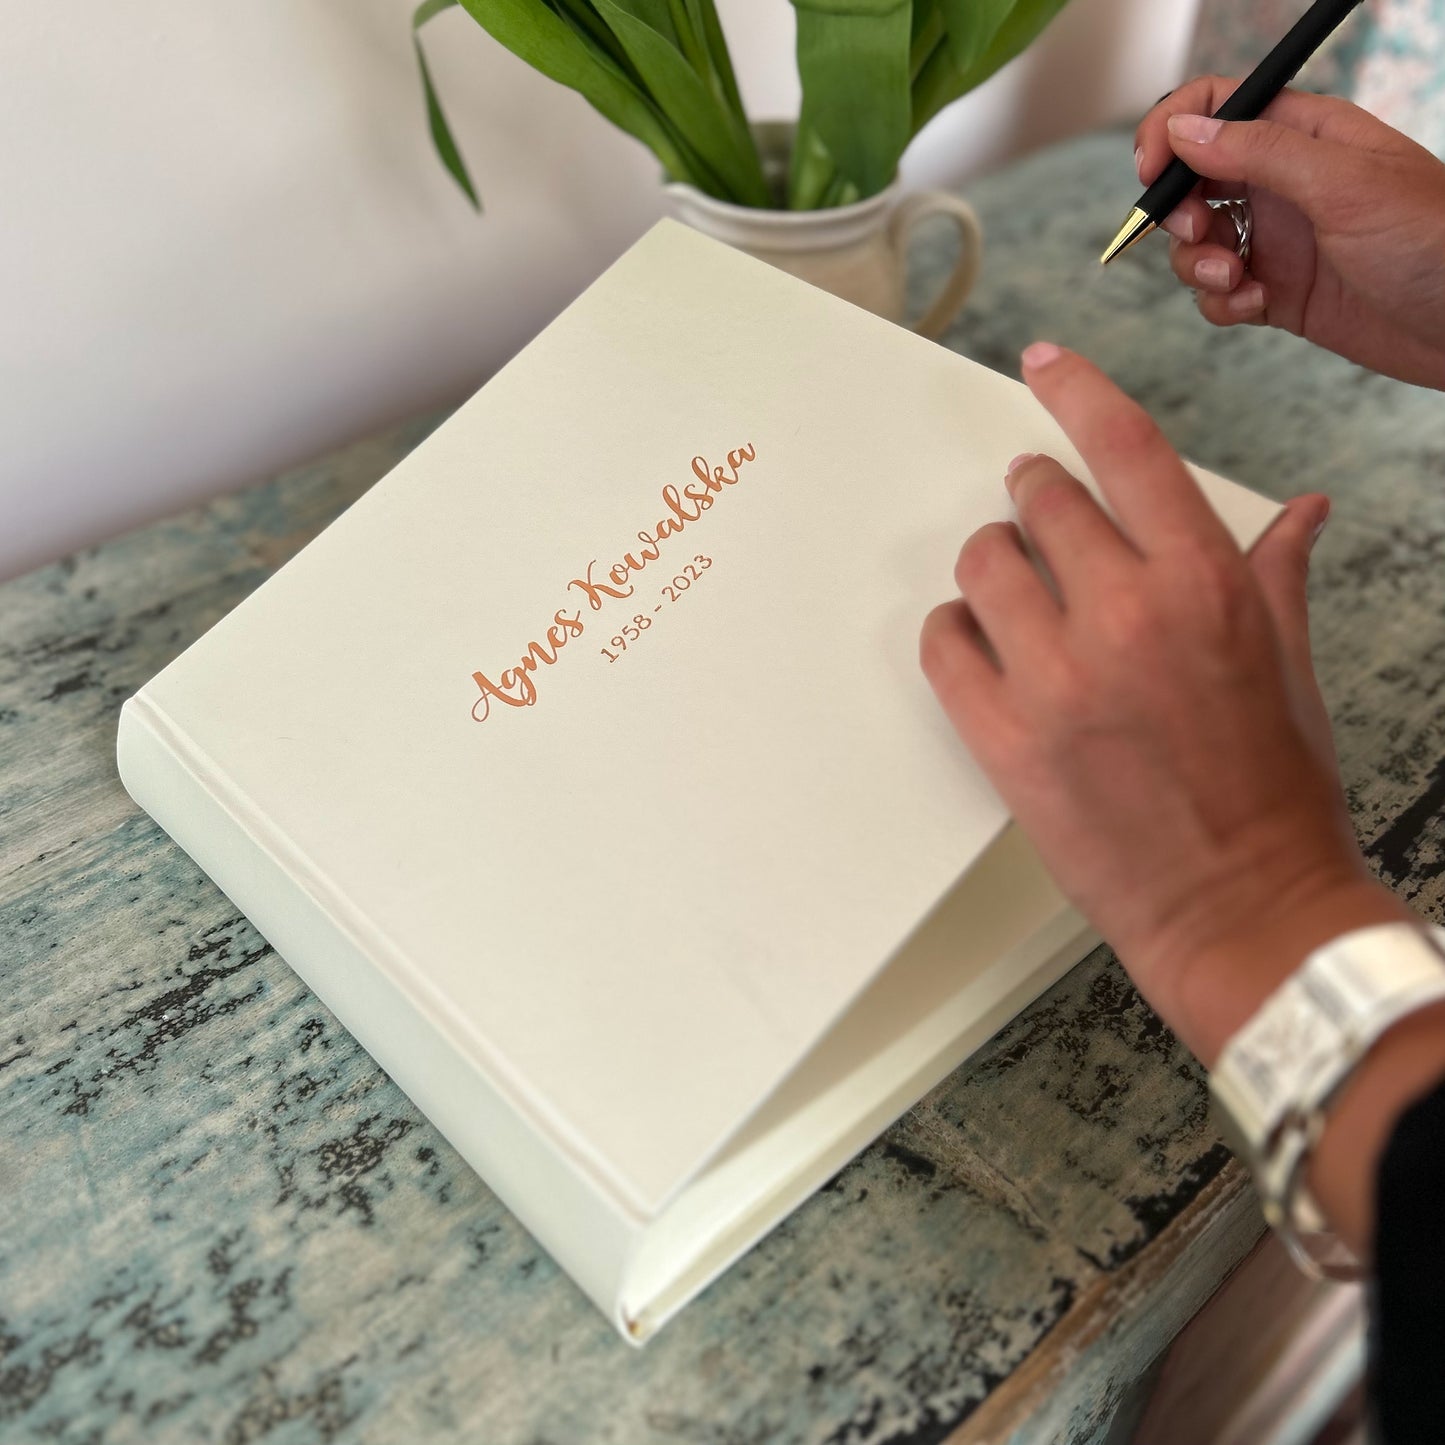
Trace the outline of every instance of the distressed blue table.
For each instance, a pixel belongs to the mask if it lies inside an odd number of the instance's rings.
[[[946,1441],[1101,1441],[1118,1398],[1242,1256],[1261,1228],[1245,1177],[1216,1138],[1199,1070],[1137,996],[1106,950],[1092,956],[907,1115],[638,1354],[628,1348],[237,912],[129,801],[115,778],[111,746],[120,702],[287,558],[426,434],[422,420],[258,487],[64,560],[0,589],[0,1440],[87,1442],[487,1441],[489,1445],[926,1445]],[[1094,137],[1041,156],[971,189],[990,236],[982,284],[949,344],[1010,373],[1023,343],[1045,334],[1091,354],[1152,408],[1187,454],[1272,495],[1323,487],[1337,502],[1314,569],[1316,640],[1352,805],[1374,865],[1436,919],[1445,891],[1445,403],[1261,330],[1209,331],[1167,273],[1160,244],[1099,275],[1094,259],[1136,186],[1124,137]],[[925,239],[920,291],[945,264]]]

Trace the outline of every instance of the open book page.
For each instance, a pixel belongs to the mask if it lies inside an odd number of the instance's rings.
[[[627,1271],[623,1311],[644,1336],[794,1206],[1098,942],[1086,923],[1064,900],[1022,833],[1012,825],[924,921],[858,1000],[683,1194],[649,1228]]]

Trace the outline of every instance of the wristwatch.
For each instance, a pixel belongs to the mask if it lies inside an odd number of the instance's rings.
[[[1211,1093],[1226,1140],[1252,1165],[1266,1217],[1303,1270],[1319,1277],[1358,1278],[1362,1267],[1338,1240],[1327,1234],[1322,1216],[1303,1183],[1308,1159],[1323,1130],[1326,1110],[1359,1062],[1386,1030],[1412,1012],[1445,997],[1445,930],[1401,921],[1373,926],[1348,933],[1314,951],[1223,1047],[1211,1077]]]

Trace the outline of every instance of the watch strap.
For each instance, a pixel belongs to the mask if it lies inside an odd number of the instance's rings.
[[[1438,997],[1445,997],[1445,929],[1426,929],[1404,921],[1355,930],[1314,951],[1223,1047],[1211,1078],[1212,1094],[1230,1122],[1237,1142],[1256,1159],[1285,1121],[1334,1076],[1345,1073],[1393,1022]]]
[[[1303,1271],[1316,1277],[1359,1278],[1360,1262],[1329,1231],[1304,1182],[1310,1156],[1324,1130],[1327,1109],[1350,1078],[1357,1064],[1390,1027],[1420,1008],[1445,998],[1445,930],[1401,922],[1375,926],[1346,934],[1315,951],[1224,1047],[1211,1078],[1211,1092],[1227,1134],[1253,1167],[1266,1218]]]

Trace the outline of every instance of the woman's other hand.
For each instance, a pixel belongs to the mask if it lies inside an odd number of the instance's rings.
[[[1286,90],[1253,122],[1220,122],[1209,119],[1239,82],[1206,76],[1186,84],[1151,109],[1136,131],[1136,161],[1142,183],[1151,183],[1176,154],[1207,180],[1167,219],[1174,271],[1196,293],[1203,316],[1216,325],[1265,324],[1288,330],[1371,369],[1410,382],[1445,390],[1445,162],[1347,101]],[[1247,271],[1233,249],[1233,225],[1209,209],[1206,198],[1248,197],[1254,214],[1251,261]]]

